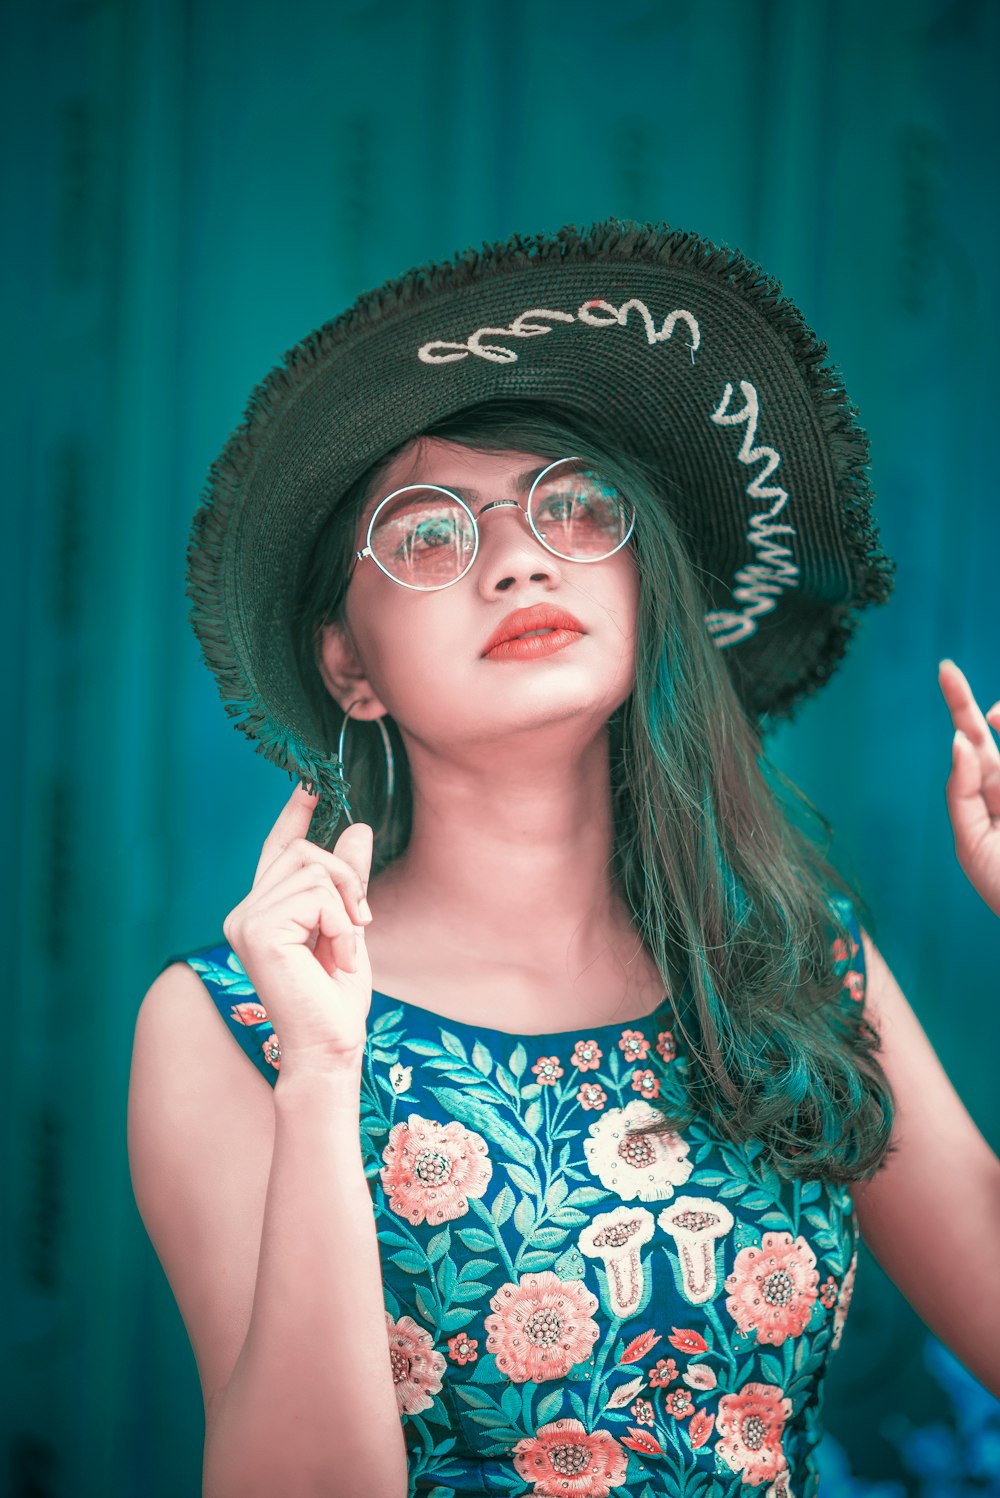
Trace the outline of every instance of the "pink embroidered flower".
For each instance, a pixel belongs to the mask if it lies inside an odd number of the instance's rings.
[[[246,1026],[253,1026],[268,1022],[267,1010],[257,1001],[245,1001],[231,1006],[230,1017],[234,1020]]]
[[[457,1363],[463,1366],[467,1363],[477,1361],[478,1357],[478,1340],[469,1338],[462,1332],[448,1339],[447,1343],[450,1357]]]
[[[276,1069],[280,1071],[281,1046],[277,1034],[273,1032],[262,1042],[262,1051],[266,1061]]]
[[[835,965],[852,961],[859,950],[858,945],[852,937],[849,950],[846,940],[839,936],[832,945],[831,951]]]
[[[690,1363],[683,1375],[683,1380],[690,1387],[704,1392],[715,1388],[717,1384],[717,1376],[715,1372],[707,1363]]]
[[[539,1083],[546,1085],[554,1085],[557,1079],[562,1077],[564,1073],[558,1058],[559,1057],[540,1057],[536,1063],[531,1069],[536,1076]]]
[[[678,1376],[678,1368],[674,1358],[661,1358],[649,1373],[649,1382],[656,1387],[665,1387]]]
[[[847,989],[851,999],[857,1002],[863,1002],[865,995],[865,979],[861,972],[851,970],[845,975],[843,987]]]
[[[393,1125],[382,1156],[385,1163],[380,1171],[381,1180],[392,1210],[415,1226],[426,1222],[437,1225],[465,1214],[469,1209],[469,1197],[481,1198],[491,1178],[493,1169],[486,1140],[453,1120],[444,1125],[411,1113],[406,1121]]]
[[[659,1033],[656,1044],[656,1050],[665,1062],[669,1062],[676,1058],[676,1047],[671,1030],[667,1030]]]
[[[709,1352],[708,1344],[701,1335],[691,1329],[679,1329],[674,1327],[668,1340],[675,1349],[686,1354]]]
[[[724,1283],[729,1295],[725,1306],[744,1335],[755,1329],[758,1342],[779,1345],[787,1338],[800,1335],[808,1322],[817,1296],[818,1274],[815,1254],[802,1236],[793,1241],[790,1233],[764,1233],[762,1246],[751,1245],[740,1250],[736,1257],[733,1270]]]
[[[594,1039],[576,1042],[570,1063],[582,1072],[597,1069],[604,1054]]]
[[[693,1401],[687,1389],[678,1388],[667,1394],[664,1399],[664,1404],[669,1413],[677,1420],[683,1420],[691,1414],[694,1408]]]
[[[819,1289],[819,1297],[823,1305],[827,1309],[831,1309],[837,1300],[838,1294],[838,1287],[836,1281],[829,1275]]]
[[[629,1435],[622,1437],[622,1443],[642,1455],[651,1456],[660,1456],[664,1455],[663,1449],[652,1434],[640,1427],[629,1427]]]
[[[600,1330],[591,1315],[598,1307],[598,1299],[578,1280],[561,1280],[552,1270],[522,1274],[517,1284],[510,1282],[503,1284],[490,1301],[493,1313],[485,1318],[488,1351],[495,1355],[497,1368],[514,1383],[541,1382],[564,1377],[571,1367],[589,1357]]]
[[[645,1098],[650,1099],[658,1097],[660,1093],[660,1082],[651,1070],[643,1070],[637,1069],[632,1075],[632,1088]]]
[[[641,1360],[662,1337],[652,1329],[649,1329],[630,1341],[623,1351],[619,1359],[619,1364],[628,1364]]]
[[[699,1409],[692,1416],[687,1429],[687,1436],[692,1449],[699,1449],[708,1439],[715,1424],[715,1416]]]
[[[783,1428],[792,1411],[792,1401],[783,1397],[781,1387],[750,1381],[736,1393],[721,1396],[717,1417],[717,1429],[722,1438],[715,1442],[716,1453],[733,1471],[742,1473],[743,1484],[756,1485],[771,1481],[788,1467],[782,1447]]]
[[[644,1061],[650,1049],[650,1042],[639,1030],[624,1030],[617,1044],[625,1056],[626,1061],[633,1062]]]
[[[628,1458],[618,1441],[606,1431],[587,1432],[579,1419],[561,1418],[539,1428],[535,1436],[519,1440],[513,1450],[513,1462],[519,1477],[526,1482],[533,1482],[533,1498],[606,1498],[623,1483],[627,1472]]]
[[[853,1293],[857,1263],[857,1253],[855,1251],[841,1286],[839,1297],[834,1314],[834,1325],[831,1349],[836,1350],[840,1344]]]
[[[638,1425],[647,1425],[652,1426],[654,1422],[654,1410],[652,1404],[647,1400],[640,1398],[631,1405],[631,1411]]]
[[[397,1323],[386,1311],[386,1325],[389,1338],[392,1374],[398,1407],[401,1414],[413,1414],[432,1408],[434,1395],[440,1391],[446,1364],[444,1356],[434,1349],[431,1334],[416,1324],[410,1316],[402,1315]]]
[[[587,1110],[602,1110],[607,1102],[607,1095],[605,1091],[598,1083],[583,1083],[578,1090],[577,1097],[581,1106]]]

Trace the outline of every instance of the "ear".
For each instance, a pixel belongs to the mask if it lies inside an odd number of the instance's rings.
[[[359,720],[373,720],[386,715],[387,711],[368,681],[349,630],[344,622],[322,625],[317,641],[316,652],[317,666],[325,686],[344,711],[351,705],[351,718]]]

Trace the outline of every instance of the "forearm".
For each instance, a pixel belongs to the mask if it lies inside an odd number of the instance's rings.
[[[360,1153],[358,1078],[280,1077],[275,1089],[275,1132],[252,1314],[247,1336],[227,1388],[212,1416],[206,1435],[203,1498],[271,1498],[279,1491],[305,1498],[404,1498],[407,1487],[406,1450],[393,1382],[374,1213]]]

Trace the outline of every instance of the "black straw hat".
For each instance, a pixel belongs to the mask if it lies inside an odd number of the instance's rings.
[[[191,620],[230,717],[270,760],[322,788],[312,835],[328,840],[345,804],[338,762],[325,746],[315,704],[299,677],[291,621],[301,571],[322,525],[353,481],[378,459],[434,422],[491,397],[554,401],[593,431],[670,479],[664,488],[707,590],[706,626],[724,655],[744,707],[759,722],[789,716],[795,702],[825,683],[843,655],[863,607],[889,598],[894,567],[880,547],[871,512],[867,439],[827,353],[779,284],[738,252],[668,226],[614,220],[486,245],[388,281],[295,345],[252,394],[244,419],[212,466],[187,549]]]

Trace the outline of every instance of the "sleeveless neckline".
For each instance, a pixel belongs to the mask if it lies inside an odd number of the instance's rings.
[[[500,1035],[510,1040],[521,1041],[561,1040],[577,1036],[593,1036],[624,1029],[636,1029],[661,1019],[670,1002],[669,993],[665,993],[662,1000],[652,1012],[640,1017],[633,1017],[597,1025],[588,1025],[567,1030],[532,1032],[514,1032],[487,1025],[475,1024],[438,1013],[419,1004],[392,996],[373,988],[372,999],[381,999],[386,1006],[407,1009],[426,1017],[427,1021],[449,1029],[456,1029],[467,1033]]]

